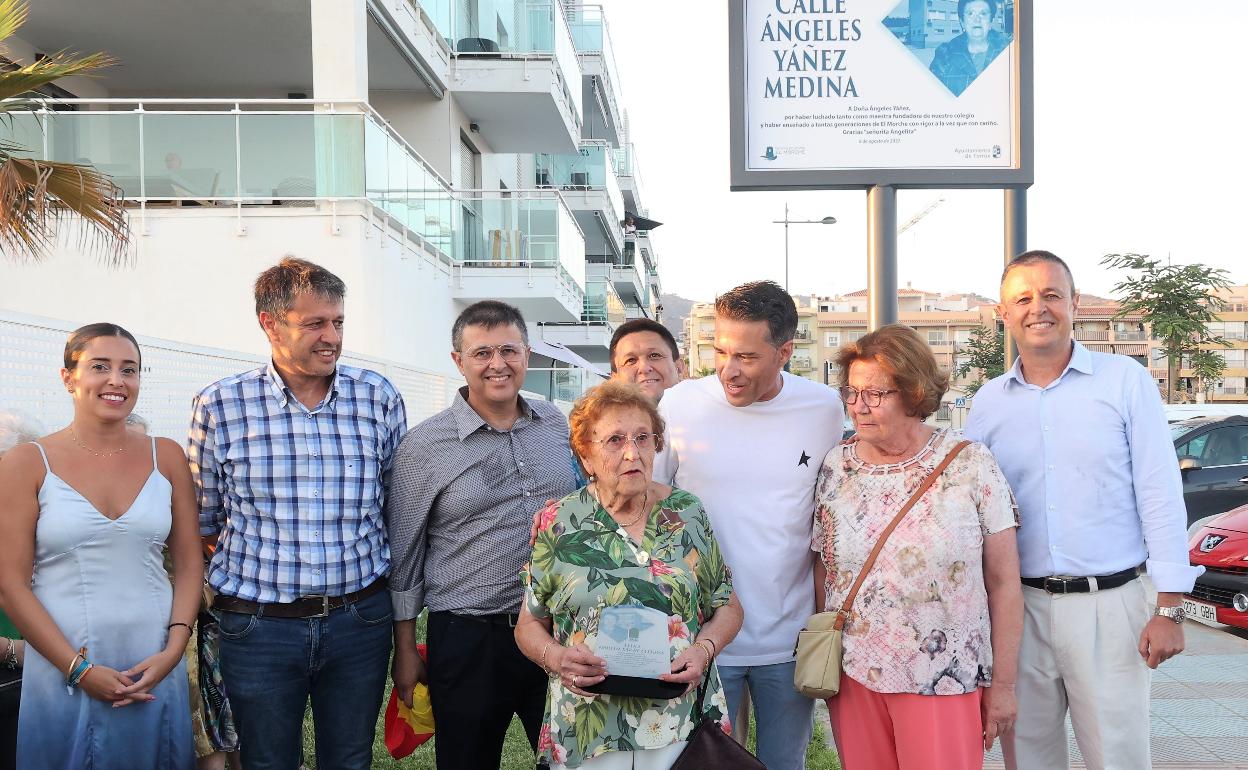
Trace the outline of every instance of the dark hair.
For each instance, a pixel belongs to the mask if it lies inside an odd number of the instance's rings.
[[[134,336],[124,328],[116,324],[105,322],[87,324],[77,329],[69,335],[63,352],[63,364],[65,369],[73,370],[76,366],[88,344],[96,338],[113,336],[126,338],[134,346],[139,355],[139,363],[141,367],[141,353],[139,344]]]
[[[289,255],[282,258],[278,264],[262,272],[257,278],[254,285],[255,309],[257,316],[264,311],[282,320],[293,306],[298,296],[309,294],[340,301],[346,296],[346,284],[335,275],[319,265]]]
[[[964,18],[964,13],[965,7],[976,0],[959,0],[958,5],[958,17],[960,21]],[[997,0],[982,0],[990,6],[990,20],[995,18],[997,14],[998,6]]]
[[[520,311],[513,306],[496,300],[485,300],[469,305],[457,318],[452,327],[452,344],[455,351],[462,352],[463,333],[466,326],[484,326],[487,330],[506,325],[514,325],[520,331],[523,342],[527,346],[529,342],[526,323]]]
[[[841,348],[837,353],[836,361],[841,373],[842,385],[848,385],[849,369],[852,363],[859,360],[872,361],[881,366],[892,378],[908,414],[924,419],[937,410],[942,396],[948,390],[949,378],[940,368],[930,348],[913,328],[898,323],[884,326]]]
[[[1060,266],[1068,278],[1072,299],[1076,293],[1075,284],[1072,273],[1068,265],[1059,257],[1051,252],[1043,250],[1031,250],[1014,257],[1006,266],[1001,277],[1001,285],[1003,285],[1010,272],[1017,267],[1021,267],[1044,263],[1054,264]]]
[[[618,343],[625,337],[631,334],[641,332],[652,332],[660,336],[671,349],[674,361],[679,360],[680,356],[678,344],[670,331],[663,324],[648,318],[637,318],[628,321],[617,328],[613,335],[609,345],[609,354],[610,368],[613,373],[616,369],[614,357]]]
[[[798,322],[798,313],[793,299],[786,291],[773,281],[756,281],[741,285],[718,297],[715,302],[715,311],[717,316],[739,321],[765,321],[768,328],[768,342],[777,348],[795,338]]]

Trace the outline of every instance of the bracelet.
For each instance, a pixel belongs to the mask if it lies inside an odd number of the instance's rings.
[[[710,666],[711,660],[711,656],[709,651],[700,642],[695,642],[694,646],[703,651],[705,658],[704,668],[703,671],[705,672]]]
[[[191,625],[186,623],[179,622],[175,622],[167,625],[167,631],[168,631],[177,626],[181,626],[187,628],[188,633],[193,633],[193,629]]]
[[[551,677],[557,676],[557,673],[548,668],[546,662],[546,658],[549,648],[556,643],[553,639],[544,645],[540,658],[540,667]]]
[[[66,670],[66,680],[68,681],[78,664],[80,659],[84,660],[87,653],[87,649],[85,646],[80,648],[76,656],[72,660]]]
[[[83,678],[90,670],[94,668],[94,665],[84,659],[84,660],[74,672],[70,679],[66,682],[70,688],[77,687]]]
[[[716,644],[713,639],[708,636],[705,636],[698,640],[698,642],[705,642],[711,645],[712,649],[712,658],[716,657],[718,653],[718,649]]]

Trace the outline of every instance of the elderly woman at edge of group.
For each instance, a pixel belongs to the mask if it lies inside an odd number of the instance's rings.
[[[1010,487],[986,447],[973,442],[962,451],[895,529],[857,595],[844,631],[841,691],[827,702],[843,768],[958,770],[982,766],[984,750],[1011,727],[1017,711],[1014,690],[1022,622],[1022,602],[1015,532],[1017,512]],[[840,349],[841,393],[858,433],[828,453],[818,475],[813,549],[820,553],[815,575],[818,610],[838,610],[882,531],[924,479],[962,439],[958,431],[930,426],[923,421],[938,407],[948,384],[928,346],[912,328],[890,324]]]
[[[730,731],[725,698],[716,671],[711,670],[703,715],[692,715],[696,688],[715,657],[739,632],[743,616],[706,513],[697,497],[652,481],[654,453],[662,448],[664,425],[650,398],[634,385],[610,381],[587,392],[571,411],[571,444],[591,483],[545,508],[530,562],[524,570],[525,602],[515,634],[521,651],[551,675],[545,723],[539,737],[539,751],[556,767],[668,769],[683,748],[689,733],[704,715],[718,720],[725,732]],[[608,672],[604,660],[595,655],[602,609],[625,604],[659,610],[666,617],[671,672],[658,678],[687,685],[683,695],[667,701],[597,695],[583,689],[602,682]]]
[[[32,416],[17,410],[0,410],[0,461],[9,450],[20,444],[33,441],[43,434],[43,428]],[[7,670],[20,672],[25,652],[25,642],[18,637],[16,629],[6,615],[0,609],[0,674]],[[0,711],[0,770],[16,767],[15,762],[17,719],[17,710],[10,713]],[[13,687],[20,687],[20,682],[13,682]]]
[[[18,766],[35,770],[69,768],[190,770],[194,765],[183,651],[193,624],[203,578],[194,489],[182,447],[167,439],[149,439],[126,430],[125,422],[140,394],[141,351],[133,335],[116,324],[98,323],[78,328],[66,341],[60,378],[72,405],[73,420],[64,429],[9,451],[0,465],[0,601],[27,640],[18,735]],[[165,542],[172,553],[176,577],[172,588],[164,573],[161,548]]]

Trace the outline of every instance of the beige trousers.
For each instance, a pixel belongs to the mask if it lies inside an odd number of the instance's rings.
[[[1017,689],[1018,715],[1015,730],[1002,741],[1006,766],[1012,770],[1052,770],[1069,767],[1064,719],[1069,710],[1077,744],[1089,770],[1144,770],[1151,767],[1149,709],[1151,672],[1138,652],[1139,638],[1152,613],[1141,578],[1118,588],[1090,593],[1054,595],[1024,585],[1024,629],[1021,643]]]

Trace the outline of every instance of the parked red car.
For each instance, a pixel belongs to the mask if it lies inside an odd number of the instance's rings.
[[[1205,573],[1198,578],[1192,592],[1185,595],[1184,606],[1187,617],[1206,622],[1213,621],[1242,628],[1248,628],[1248,504],[1229,511],[1211,520],[1197,532],[1191,541],[1189,555],[1191,564],[1205,566]]]

